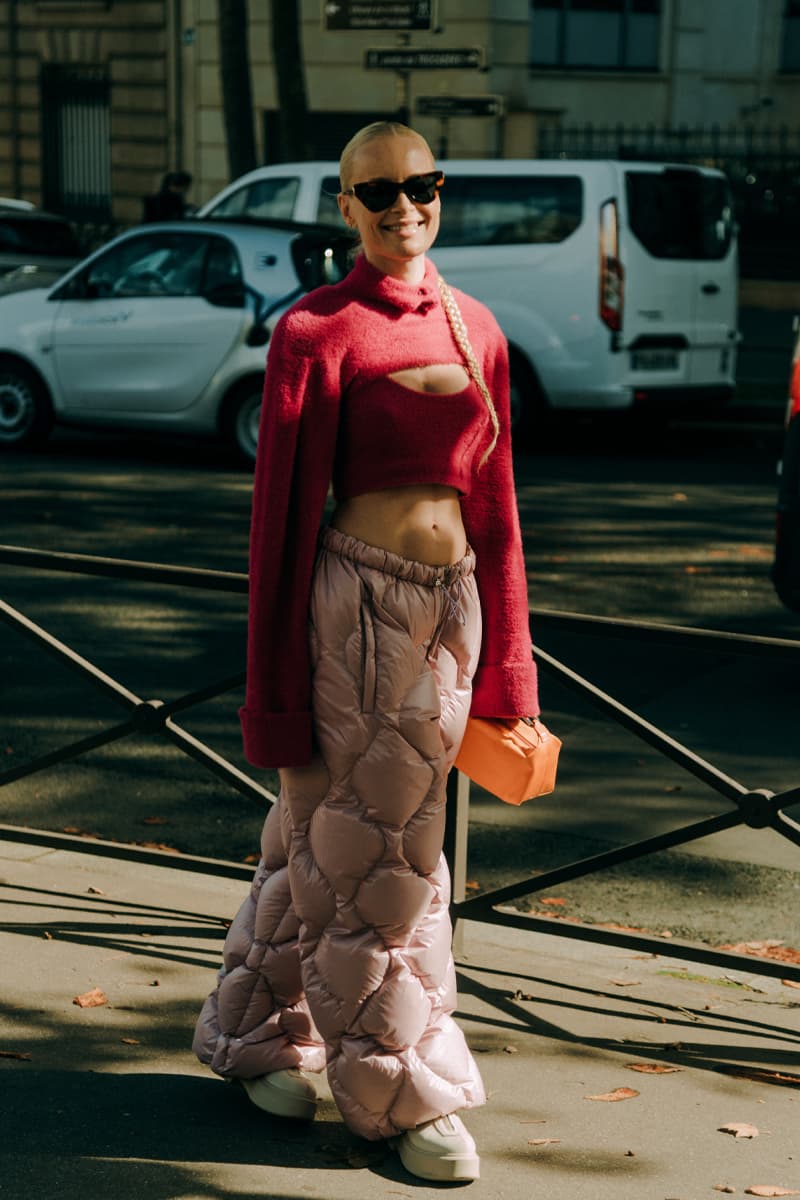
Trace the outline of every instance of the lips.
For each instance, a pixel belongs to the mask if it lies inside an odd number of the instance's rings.
[[[386,231],[394,233],[415,233],[424,226],[424,222],[420,221],[402,222],[390,224],[385,224],[381,227]]]

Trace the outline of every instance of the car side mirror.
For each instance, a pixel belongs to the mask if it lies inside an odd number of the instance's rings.
[[[207,302],[217,307],[238,308],[245,307],[245,288],[240,281],[229,281],[214,286],[202,294]]]

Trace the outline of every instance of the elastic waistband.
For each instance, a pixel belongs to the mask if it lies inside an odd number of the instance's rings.
[[[436,566],[405,558],[385,549],[365,543],[327,525],[320,533],[320,547],[326,551],[364,566],[413,583],[431,587],[449,586],[457,579],[467,577],[473,573],[476,561],[474,552],[468,547],[466,555],[455,564]]]

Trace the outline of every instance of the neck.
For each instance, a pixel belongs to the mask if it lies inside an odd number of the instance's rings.
[[[385,275],[409,284],[418,284],[424,279],[426,270],[426,259],[423,254],[407,260],[386,259],[382,257],[368,258],[371,265]]]

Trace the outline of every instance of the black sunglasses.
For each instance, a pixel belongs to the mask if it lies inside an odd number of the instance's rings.
[[[437,170],[424,174],[411,176],[400,183],[383,179],[355,184],[344,192],[345,195],[354,195],[370,212],[377,213],[390,208],[395,202],[401,191],[415,204],[431,204],[444,183],[444,171]]]

